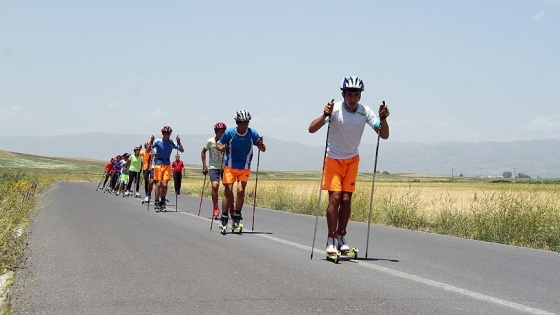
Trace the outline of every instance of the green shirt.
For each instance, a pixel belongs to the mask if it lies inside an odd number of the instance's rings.
[[[129,159],[130,161],[130,171],[136,172],[140,172],[141,168],[142,161],[142,157],[141,156],[137,156],[133,154],[134,155],[131,155]]]

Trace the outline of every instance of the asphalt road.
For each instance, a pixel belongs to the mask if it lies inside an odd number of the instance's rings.
[[[320,218],[314,259],[310,259],[315,217],[257,208],[255,231],[251,231],[252,206],[245,206],[243,214],[245,229],[243,234],[220,235],[217,220],[210,232],[210,201],[205,199],[201,216],[197,216],[200,198],[179,195],[178,206],[168,205],[170,212],[156,213],[142,205],[139,199],[117,197],[97,191],[94,183],[60,183],[43,198],[41,209],[32,223],[26,265],[16,273],[12,306],[16,314],[344,314],[539,314],[560,313],[560,254],[372,225],[368,258],[334,264],[324,259],[324,245],[326,238],[325,220]],[[347,238],[350,244],[359,248],[361,258],[365,253],[367,224],[351,222]],[[169,194],[170,204],[175,204],[175,194]]]

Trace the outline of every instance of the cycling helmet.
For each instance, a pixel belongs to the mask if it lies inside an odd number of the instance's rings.
[[[226,125],[222,122],[219,122],[215,124],[214,128],[215,132],[217,130],[223,129],[223,130],[227,129]]]
[[[134,147],[133,150],[134,151],[141,150],[141,146],[136,146],[138,147]]]
[[[162,133],[170,133],[172,132],[172,128],[169,126],[163,126],[161,130]]]
[[[340,89],[343,91],[347,89],[359,89],[360,91],[364,91],[364,84],[361,78],[360,78],[356,76],[348,76],[343,79]]]
[[[251,116],[249,112],[245,110],[241,110],[237,111],[235,116],[234,118],[236,122],[247,122],[251,120]]]

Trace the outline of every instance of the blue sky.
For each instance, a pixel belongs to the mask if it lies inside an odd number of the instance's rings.
[[[233,115],[237,109],[248,109],[254,118],[251,124],[262,136],[322,146],[326,127],[318,134],[307,134],[308,123],[320,114],[325,103],[333,98],[340,101],[339,83],[345,75],[359,75],[366,83],[361,102],[376,109],[383,99],[390,107],[391,141],[431,143],[445,141],[483,142],[560,138],[560,0],[386,1],[91,1],[0,1],[0,134],[4,136],[43,136],[98,132],[157,135],[162,125],[171,125],[178,135],[212,133],[212,125],[219,120],[233,126]],[[367,128],[362,141],[373,143],[377,137]]]

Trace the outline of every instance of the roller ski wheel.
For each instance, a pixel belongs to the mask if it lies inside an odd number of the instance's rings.
[[[340,260],[341,253],[340,252],[332,253],[328,253],[327,251],[326,255],[326,259],[335,263],[336,264],[338,264]]]
[[[225,225],[220,225],[220,232],[222,235],[226,235],[227,231],[227,225],[223,226]]]
[[[243,229],[243,224],[239,223],[237,223],[239,224],[233,223],[231,228],[231,232],[234,233],[236,233],[241,234]]]
[[[358,256],[358,248],[353,247],[348,251],[342,252],[338,252],[340,253],[340,257],[343,257],[348,258],[352,260],[357,260]]]

